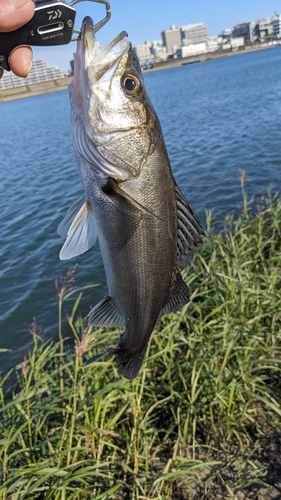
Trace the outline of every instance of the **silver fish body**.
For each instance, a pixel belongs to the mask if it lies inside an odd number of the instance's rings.
[[[84,252],[99,240],[108,286],[108,295],[89,313],[89,323],[98,326],[122,326],[124,331],[118,343],[107,352],[94,358],[98,359],[110,354],[115,354],[119,370],[124,376],[130,379],[136,376],[142,364],[149,339],[159,317],[163,313],[177,309],[189,301],[189,291],[181,276],[178,266],[178,258],[200,242],[204,233],[200,223],[174,181],[159,122],[145,89],[139,64],[125,33],[120,34],[107,48],[99,53],[94,36],[92,20],[85,17],[82,26],[81,38],[78,42],[73,81],[70,86],[72,136],[77,162],[86,196],[73,206],[59,228],[59,233],[67,238],[59,256],[64,260]]]

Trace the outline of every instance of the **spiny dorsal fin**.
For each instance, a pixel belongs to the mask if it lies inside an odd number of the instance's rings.
[[[124,327],[124,321],[120,313],[117,308],[113,302],[111,297],[105,296],[90,312],[88,315],[88,324],[98,327]]]
[[[97,237],[97,230],[95,217],[93,209],[90,203],[87,201],[81,206],[81,199],[76,204],[72,206],[64,220],[63,220],[59,226],[60,234],[64,234],[67,229],[67,238],[60,252],[59,256],[61,260],[66,260],[79,255],[85,252],[95,244]]]
[[[171,293],[166,304],[162,309],[160,314],[163,315],[168,313],[177,311],[182,306],[189,302],[190,298],[190,293],[186,283],[183,279],[179,269],[178,268],[176,276],[176,281]]]
[[[177,185],[175,185],[177,207],[178,223],[177,255],[179,259],[179,257],[187,253],[191,250],[193,246],[196,246],[203,241],[202,238],[205,234],[199,220],[189,204],[181,192]]]

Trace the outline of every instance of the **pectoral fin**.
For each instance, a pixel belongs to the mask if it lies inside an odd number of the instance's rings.
[[[57,229],[58,234],[63,237],[67,239],[68,232],[71,225],[82,207],[86,201],[86,196],[84,195],[77,201],[68,209],[67,214],[64,218],[60,223]]]
[[[115,180],[111,178],[109,178],[106,183],[102,187],[102,191],[105,193],[120,206],[123,210],[128,211],[135,209],[151,217],[153,217],[163,222],[165,221],[163,219],[152,212],[137,201],[121,188]]]
[[[67,215],[58,227],[59,234],[65,235],[67,231],[67,238],[60,252],[59,256],[61,260],[66,260],[79,255],[85,252],[95,244],[97,237],[97,230],[95,217],[93,209],[90,203],[86,200],[81,207],[82,199],[70,208],[70,209]]]

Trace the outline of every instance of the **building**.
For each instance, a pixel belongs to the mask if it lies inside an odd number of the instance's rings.
[[[214,52],[218,50],[219,48],[218,38],[217,36],[213,36],[208,38],[208,46],[209,52]]]
[[[16,87],[23,86],[35,83],[39,83],[51,80],[63,78],[65,75],[59,68],[55,67],[47,67],[47,65],[44,61],[40,60],[38,61],[34,61],[30,72],[26,78],[22,78],[18,77],[11,72],[5,72],[1,80],[0,78],[0,89],[4,89]]]
[[[167,49],[161,42],[157,41],[158,42],[153,42],[152,47],[152,52],[153,58],[157,61],[163,61],[167,60],[168,55],[167,53]]]
[[[272,27],[273,33],[272,33],[274,38],[281,38],[281,15],[279,14],[280,15],[275,15],[272,19]]]
[[[218,42],[221,46],[222,45],[229,41],[231,37],[232,33],[231,29],[228,28],[222,32],[218,37]]]
[[[222,39],[223,43],[230,40],[232,34],[232,30],[230,29],[225,29],[221,34],[220,36],[219,34],[219,38]]]
[[[171,26],[171,30],[166,30],[161,33],[163,44],[167,48],[167,52],[168,56],[174,54],[178,47],[181,47],[182,43],[182,37],[181,28],[176,28],[175,26]]]
[[[232,48],[231,41],[227,41],[227,39],[221,46],[222,50],[231,50]]]
[[[232,32],[232,38],[243,37],[245,42],[245,45],[251,45],[254,41],[255,39],[254,34],[255,22],[251,21],[253,22],[246,22],[239,24],[235,26]]]
[[[152,45],[150,42],[146,41],[145,44],[134,47],[134,49],[138,58],[140,62],[140,63],[151,60],[152,56]]]
[[[190,24],[181,28],[182,41],[182,45],[186,46],[192,44],[199,44],[203,43],[207,44],[208,40],[208,37],[207,28],[203,23],[200,23],[196,24]]]
[[[254,36],[255,38],[261,41],[262,41],[272,36],[273,34],[272,18],[265,18],[261,20],[260,20],[255,23],[254,32],[253,30]]]
[[[232,49],[237,49],[245,46],[245,40],[243,36],[239,36],[241,37],[235,37],[231,38],[230,42],[231,44]]]
[[[189,57],[199,55],[208,52],[208,48],[207,44],[203,42],[204,43],[200,43],[185,45],[177,49],[176,53],[175,54],[176,57]]]

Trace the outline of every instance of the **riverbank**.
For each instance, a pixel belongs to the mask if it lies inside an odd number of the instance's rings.
[[[16,87],[0,90],[0,103],[12,100],[25,98],[48,93],[55,92],[67,89],[72,77],[67,77],[60,79],[56,79],[48,81]]]
[[[236,51],[228,50],[210,53],[203,54],[195,56],[181,58],[171,59],[157,63],[154,67],[149,69],[145,70],[145,73],[150,72],[156,71],[164,69],[172,68],[195,63],[203,62],[215,59],[218,59],[231,56],[235,56],[247,53],[263,50],[275,48],[280,45],[263,46],[262,44],[253,48],[247,49],[243,48]]]
[[[38,95],[67,89],[72,77],[67,77],[65,78],[34,84],[2,90],[0,90],[0,103],[12,100],[35,96]],[[145,70],[144,73],[152,72],[201,62],[226,57],[239,55],[256,51],[264,50],[278,47],[280,45],[265,46],[261,45],[261,46],[245,50],[246,49],[238,50],[233,52],[230,50],[220,52],[210,53],[189,57],[173,59],[169,59],[155,64],[153,68]]]
[[[73,270],[60,285],[59,311],[67,309],[69,328],[75,347],[71,352],[69,340],[43,343],[35,321],[31,327],[34,345],[29,355],[0,381],[0,500],[28,498],[45,500],[104,499],[181,500],[224,499],[251,500],[276,499],[280,497],[280,457],[281,394],[280,387],[281,332],[280,259],[281,229],[281,199],[269,196],[260,200],[257,206],[250,206],[243,191],[244,206],[240,216],[228,215],[218,226],[208,213],[207,220],[208,237],[195,254],[190,266],[182,272],[192,293],[191,302],[175,313],[164,316],[153,335],[144,364],[138,377],[130,382],[119,376],[114,359],[108,359],[85,366],[85,360],[109,347],[121,335],[119,331],[86,330],[85,319],[78,314],[81,290],[68,291],[73,284]],[[15,389],[6,390],[10,379],[18,380]]]

